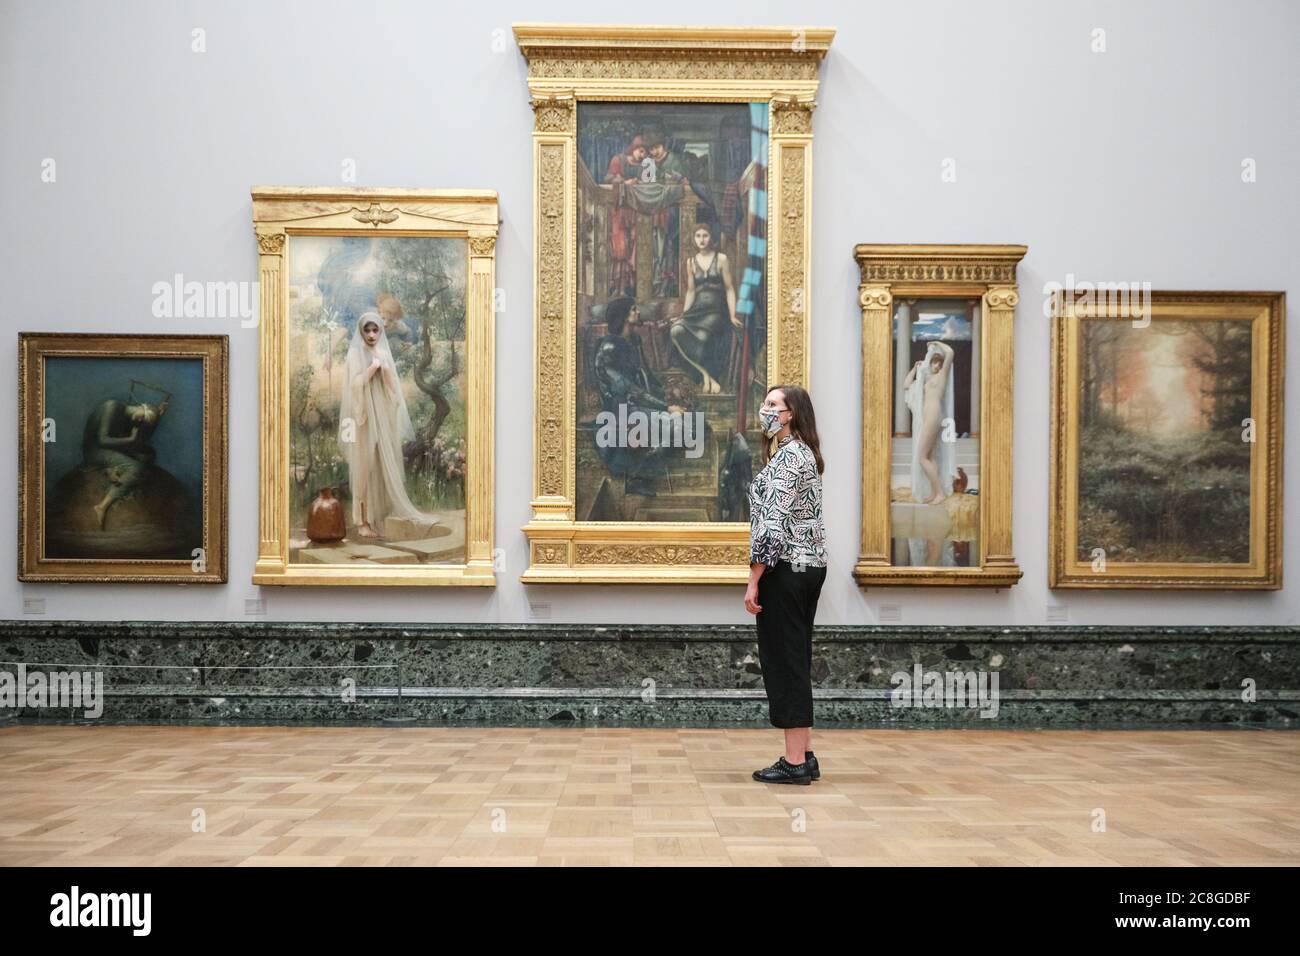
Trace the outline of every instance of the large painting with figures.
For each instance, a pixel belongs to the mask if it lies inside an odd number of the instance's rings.
[[[534,114],[537,420],[532,520],[524,527],[530,543],[525,582],[724,583],[746,579],[748,546],[747,490],[763,458],[757,410],[770,386],[808,383],[809,243],[812,121],[818,66],[834,35],[831,29],[584,27],[529,24],[514,29],[528,67]]]
[[[766,194],[768,139],[768,103],[712,104],[583,103],[578,106],[577,356],[579,360],[575,505],[579,521],[745,521],[746,492],[754,470],[763,466],[755,410],[766,394]]]
[[[1114,291],[1105,287],[1055,297],[1051,586],[1061,588],[1233,588],[1274,589],[1281,586],[1282,341],[1285,306],[1283,293]]]
[[[365,190],[343,196],[324,190],[254,189],[254,211],[263,269],[263,307],[263,371],[276,385],[263,393],[263,494],[281,507],[264,514],[263,548],[255,579],[258,583],[489,584],[495,580],[491,538],[491,368],[494,241],[497,226],[495,194]]]

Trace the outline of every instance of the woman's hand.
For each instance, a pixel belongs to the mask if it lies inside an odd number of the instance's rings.
[[[752,614],[756,614],[762,611],[762,607],[758,602],[758,589],[759,579],[768,570],[767,566],[761,563],[751,561],[744,602],[747,611]]]

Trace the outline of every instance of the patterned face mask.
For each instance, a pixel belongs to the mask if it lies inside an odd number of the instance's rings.
[[[773,436],[781,429],[782,425],[780,421],[780,411],[766,408],[760,410],[759,415],[761,424],[765,435],[769,437]]]

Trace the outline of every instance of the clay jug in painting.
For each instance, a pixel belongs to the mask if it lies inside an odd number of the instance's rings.
[[[332,487],[324,487],[319,490],[317,496],[309,504],[307,517],[306,532],[309,539],[314,542],[323,543],[340,541],[345,537],[346,531],[343,502],[334,496]]]

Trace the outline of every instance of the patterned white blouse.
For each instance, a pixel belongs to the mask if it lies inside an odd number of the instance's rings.
[[[823,567],[827,565],[822,507],[822,480],[811,448],[791,434],[780,440],[780,444],[770,461],[753,479],[749,491],[751,522],[751,562],[774,566],[781,560],[808,566]]]

